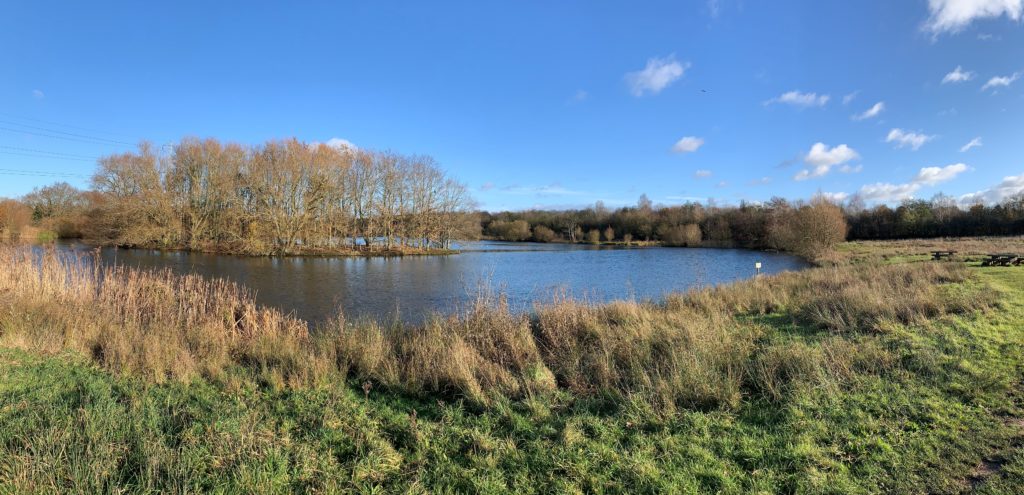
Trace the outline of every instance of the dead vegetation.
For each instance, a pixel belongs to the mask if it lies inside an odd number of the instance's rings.
[[[269,385],[299,387],[325,379],[346,377],[410,394],[461,397],[484,407],[496,397],[518,398],[561,392],[615,402],[640,398],[668,411],[678,407],[733,408],[750,392],[775,400],[794,387],[838,385],[855,369],[885,369],[892,361],[882,350],[849,343],[852,337],[887,330],[891,323],[912,323],[993,304],[983,291],[948,290],[948,283],[969,281],[972,273],[959,263],[922,263],[898,265],[861,264],[788,273],[670,296],[664,303],[626,302],[595,305],[565,300],[535,307],[533,314],[513,313],[499,297],[484,297],[461,314],[435,317],[418,327],[336,319],[310,331],[304,322],[256,305],[248,292],[227,282],[93,265],[92,260],[50,250],[9,247],[0,249],[0,345],[50,352],[72,348],[114,372],[137,374],[154,381],[223,378],[230,369],[242,368]],[[769,338],[781,323],[797,331],[821,333],[821,346]]]

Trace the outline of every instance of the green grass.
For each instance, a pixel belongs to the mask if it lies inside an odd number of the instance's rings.
[[[612,400],[565,391],[513,400],[500,398],[486,406],[422,394],[406,395],[376,387],[366,399],[358,381],[323,382],[305,387],[276,386],[254,378],[253,371],[236,365],[216,380],[198,378],[157,384],[131,374],[111,374],[81,355],[69,352],[45,355],[12,349],[0,349],[0,492],[143,492],[566,493],[958,493],[968,489],[971,476],[984,459],[996,460],[1001,468],[977,486],[983,493],[1014,493],[1024,485],[1024,453],[1019,420],[1024,414],[1024,269],[975,268],[978,278],[942,289],[967,296],[990,287],[1003,295],[997,308],[910,324],[887,322],[877,331],[837,332],[806,324],[783,307],[771,313],[744,317],[744,323],[764,328],[756,357],[788,377],[780,390],[745,389],[738,407],[656,409],[646,400]],[[800,357],[839,351],[850,357],[841,381],[830,375],[813,380],[814,366],[802,367]]]

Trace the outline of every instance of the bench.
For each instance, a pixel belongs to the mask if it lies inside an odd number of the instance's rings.
[[[932,259],[937,261],[944,260],[949,260],[953,259],[957,251],[953,250],[948,250],[946,251],[931,251]]]
[[[1024,257],[1014,253],[993,253],[987,255],[988,259],[982,261],[981,266],[1020,266],[1024,265]]]

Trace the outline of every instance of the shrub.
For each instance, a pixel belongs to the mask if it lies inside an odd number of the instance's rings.
[[[533,240],[537,242],[550,242],[554,241],[557,237],[556,233],[551,229],[542,225],[538,225],[533,228]]]
[[[508,241],[523,241],[531,237],[530,224],[523,220],[507,221],[498,220],[491,223],[488,228],[489,232],[494,236],[501,240]]]
[[[700,244],[702,236],[701,231],[699,226],[695,224],[687,224],[669,227],[660,233],[663,241],[666,245],[673,246],[695,246]]]

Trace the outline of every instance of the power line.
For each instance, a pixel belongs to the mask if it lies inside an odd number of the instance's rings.
[[[61,136],[17,129],[0,126],[0,130],[4,130],[43,137],[67,140],[71,141],[82,142],[90,144],[98,144],[113,145],[119,143],[107,143],[87,140],[73,137]]]
[[[0,112],[0,116],[4,116],[8,118],[12,118],[18,120],[23,120],[58,126],[95,133],[104,134],[115,136],[132,137],[124,134],[105,131],[88,128],[51,121],[26,117]]]
[[[26,176],[45,177],[66,177],[85,178],[89,177],[88,175],[71,173],[54,172],[11,169],[0,169],[0,175]]]
[[[99,160],[99,158],[91,156],[60,152],[49,151],[30,148],[7,146],[0,145],[0,149],[4,149],[24,152],[43,153],[53,155],[57,155],[69,157],[93,160]]]
[[[34,153],[30,153],[14,151],[6,151],[0,150],[0,154],[29,157],[54,159],[78,161],[94,162],[97,160],[90,158],[80,158],[64,156],[57,156]]]
[[[78,138],[104,142],[112,144],[119,144],[123,145],[134,146],[133,143],[105,138],[92,136],[81,134],[62,131],[53,129],[14,122],[10,121],[0,120],[1,123],[23,127],[42,131],[50,133],[55,133]]]

